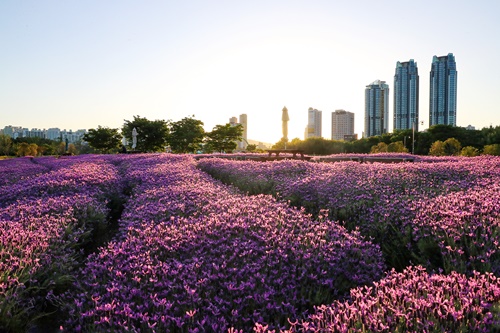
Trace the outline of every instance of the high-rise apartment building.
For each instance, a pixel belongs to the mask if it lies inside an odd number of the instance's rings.
[[[310,107],[308,110],[308,124],[306,130],[306,134],[305,139],[315,137],[321,137],[322,135],[322,111]]]
[[[456,126],[457,98],[457,74],[455,58],[453,54],[449,53],[447,56],[433,57],[432,65],[430,73],[429,117],[429,126],[440,124]]]
[[[393,126],[394,130],[414,129],[418,132],[419,114],[419,78],[417,64],[412,58],[407,62],[397,62],[394,79],[394,109]]]
[[[61,139],[61,130],[58,128],[49,128],[46,133],[47,137],[47,139],[54,140]]]
[[[388,132],[389,112],[389,86],[383,81],[377,80],[366,86],[365,93],[365,116],[364,137],[368,137],[380,135]]]
[[[247,114],[241,114],[239,117],[239,123],[242,125],[243,129],[242,136],[243,140],[238,143],[238,148],[241,149],[246,149],[247,147],[247,139],[248,141],[247,135],[248,131],[247,120]]]
[[[345,140],[345,137],[354,135],[354,113],[352,112],[346,111],[342,109],[339,109],[332,112],[331,123],[331,140]]]

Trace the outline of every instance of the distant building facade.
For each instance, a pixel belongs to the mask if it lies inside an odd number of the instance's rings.
[[[235,126],[239,124],[241,125],[243,130],[242,135],[243,140],[237,142],[237,149],[244,150],[246,149],[248,144],[247,133],[248,129],[247,120],[247,115],[242,113],[239,117],[239,123],[237,117],[230,117],[229,122],[230,126]]]
[[[236,117],[231,117],[229,120],[230,125],[233,126],[237,125],[238,123],[238,118]]]
[[[19,138],[41,138],[53,140],[59,140],[70,143],[75,143],[81,141],[83,137],[87,132],[87,130],[83,129],[78,130],[74,132],[71,130],[61,130],[58,128],[40,129],[34,128],[30,129],[26,128],[11,126],[5,126],[3,130],[3,134],[7,135],[14,139]]]
[[[394,130],[414,129],[418,132],[419,114],[419,78],[417,64],[412,58],[407,62],[397,62],[394,79],[394,113],[393,126]]]
[[[366,86],[365,93],[365,116],[364,137],[368,137],[380,135],[388,132],[389,116],[389,86],[383,81],[377,80]]]
[[[310,107],[308,110],[308,122],[305,135],[305,139],[316,137],[322,137],[322,111]]]
[[[349,137],[354,135],[354,113],[352,112],[346,111],[342,109],[338,109],[331,113],[331,140],[345,140],[346,136]]]
[[[18,138],[23,136],[23,128],[21,127],[9,125],[10,126],[5,126],[3,130],[3,134],[8,136],[14,139]]]
[[[53,140],[57,140],[61,138],[61,130],[58,128],[49,128],[46,133],[47,137],[47,139]]]
[[[456,126],[457,106],[457,74],[455,57],[451,52],[447,56],[433,57],[430,75],[429,113],[429,126],[440,124]]]
[[[247,148],[248,142],[248,129],[247,118],[247,114],[241,114],[239,117],[239,123],[242,125],[243,129],[242,136],[243,140],[238,143],[238,148],[244,150]]]

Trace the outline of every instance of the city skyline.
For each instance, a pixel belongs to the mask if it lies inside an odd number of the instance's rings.
[[[454,54],[459,60],[460,82],[457,93],[458,114],[455,125],[464,127],[472,125],[479,129],[491,125],[500,125],[500,114],[496,99],[500,68],[493,66],[500,51],[500,45],[493,43],[500,31],[500,23],[496,17],[500,3],[485,0],[479,4],[462,1],[422,1],[416,4],[388,0],[382,3],[359,1],[344,3],[314,0],[306,3],[284,1],[241,3],[189,1],[181,2],[151,0],[147,4],[130,1],[44,2],[7,0],[0,3],[0,40],[3,50],[0,54],[0,127],[9,125],[33,128],[95,128],[99,125],[119,129],[125,120],[137,115],[153,120],[158,119],[177,121],[190,115],[204,122],[207,132],[236,114],[247,114],[251,120],[247,137],[264,142],[276,143],[281,137],[281,108],[286,104],[289,111],[289,139],[302,138],[307,117],[304,112],[310,105],[329,114],[336,109],[345,109],[355,113],[355,132],[361,136],[364,125],[364,86],[375,79],[391,83],[397,61],[415,59],[424,78],[420,83],[420,101],[419,119],[425,121],[421,129],[429,127],[429,79],[433,55]],[[329,121],[324,121],[322,133],[330,133]],[[452,26],[454,33],[443,35],[435,31],[448,31]],[[394,130],[391,118],[388,131]],[[454,15],[444,15],[451,9]],[[392,100],[389,107],[392,116]]]

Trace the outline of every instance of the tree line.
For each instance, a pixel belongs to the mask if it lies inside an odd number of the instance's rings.
[[[411,129],[407,130],[397,130],[391,133],[350,141],[329,140],[322,138],[311,138],[304,140],[296,139],[286,142],[282,139],[274,145],[272,149],[302,149],[306,154],[315,155],[326,155],[346,153],[367,153],[390,152],[407,152],[419,155],[432,155],[436,156],[453,155],[475,156],[481,154],[500,155],[500,126],[484,128],[480,130],[471,130],[461,127],[446,125],[435,125],[424,131],[413,133]]]
[[[151,120],[135,115],[132,120],[125,120],[121,129],[98,126],[94,129],[90,129],[84,137],[84,142],[70,143],[39,138],[22,138],[12,139],[6,135],[0,135],[0,155],[33,156],[96,153],[137,152],[162,152],[167,150],[174,153],[219,152],[231,153],[237,146],[236,142],[242,140],[242,125],[232,126],[228,124],[215,126],[212,131],[206,132],[203,127],[204,123],[193,116],[184,118],[176,122],[161,120]],[[412,130],[402,130],[352,141],[339,141],[320,138],[310,138],[306,140],[295,139],[288,141],[281,140],[274,145],[272,149],[299,149],[310,155],[325,155],[349,153],[407,152],[419,155],[454,155],[475,156],[481,154],[500,155],[500,126],[484,128],[480,130],[474,130],[446,125],[435,125],[425,131],[412,133]],[[132,132],[135,127],[137,134],[137,141],[135,149],[132,148]],[[256,151],[256,145],[247,145],[247,151]],[[122,145],[123,136],[126,140],[126,144]]]
[[[52,140],[41,138],[20,138],[12,139],[6,135],[0,135],[0,155],[35,156],[92,153],[143,152],[161,152],[170,151],[175,153],[218,152],[232,152],[237,146],[237,142],[242,140],[242,124],[232,125],[228,123],[224,125],[217,125],[209,132],[204,131],[203,122],[194,118],[194,116],[184,118],[176,122],[161,120],[151,120],[135,115],[132,120],[125,120],[121,129],[98,126],[97,128],[91,129],[83,136],[83,142],[69,144],[60,140]],[[136,145],[132,148],[133,142],[132,131],[136,129]],[[125,144],[122,142],[125,137]]]

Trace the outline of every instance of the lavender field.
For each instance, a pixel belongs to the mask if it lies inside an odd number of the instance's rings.
[[[262,162],[209,159],[195,160],[189,155],[146,154],[142,155],[93,155],[62,158],[24,158],[0,161],[0,331],[13,332],[276,332],[500,332],[500,159],[491,157],[455,159],[429,159],[405,164],[315,163],[294,161]]]

